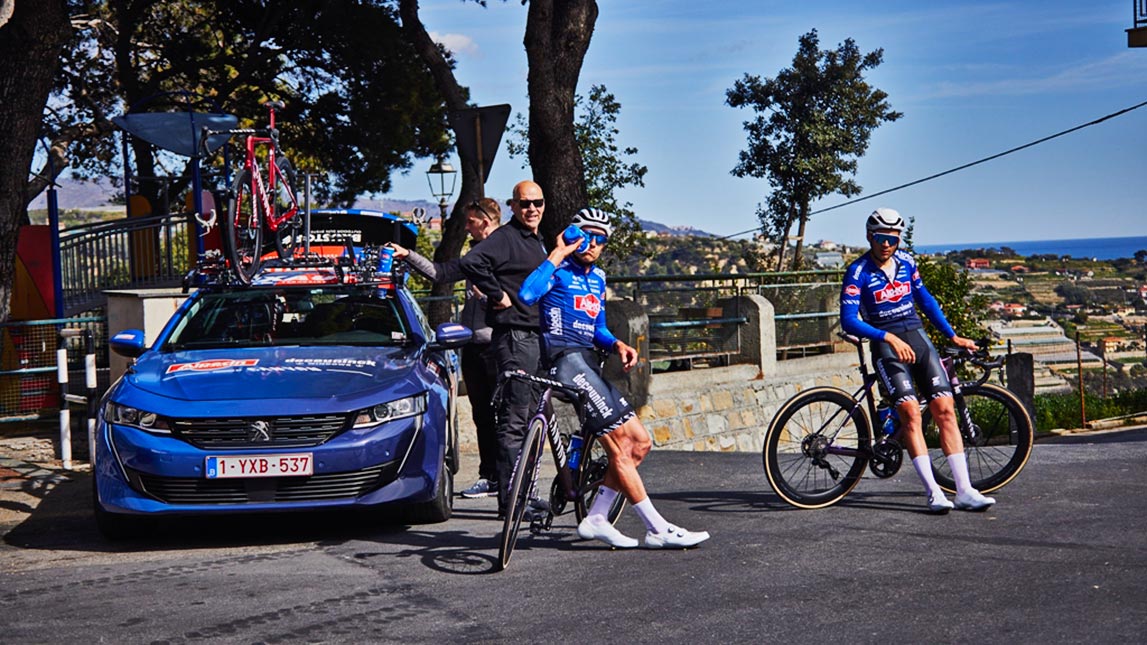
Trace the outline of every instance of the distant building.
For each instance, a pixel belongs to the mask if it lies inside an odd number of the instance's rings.
[[[1029,269],[1023,265],[1016,265],[1009,268],[1013,274],[1028,273]]]
[[[1008,303],[1002,308],[1005,314],[1013,316],[1023,316],[1027,311],[1027,307],[1018,303]]]
[[[986,258],[970,258],[965,261],[965,267],[969,269],[988,269],[990,266],[990,261]]]
[[[844,266],[844,260],[842,254],[838,252],[823,252],[816,254],[815,261],[818,266],[825,268],[840,268]]]

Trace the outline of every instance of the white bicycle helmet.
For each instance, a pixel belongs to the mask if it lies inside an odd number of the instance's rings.
[[[903,232],[906,228],[904,220],[896,210],[882,207],[875,210],[867,219],[866,229],[869,233],[879,230],[894,230],[898,232]]]
[[[613,228],[611,222],[611,217],[608,213],[596,208],[583,208],[577,212],[570,223],[583,228],[587,226],[596,228],[601,230],[608,236],[612,236]]]

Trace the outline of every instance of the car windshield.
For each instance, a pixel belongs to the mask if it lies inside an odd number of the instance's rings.
[[[303,289],[254,289],[202,294],[179,321],[166,346],[169,351],[218,347],[308,345],[401,345],[408,339],[408,326],[394,298],[381,297],[369,292],[349,292],[344,289],[307,288]]]

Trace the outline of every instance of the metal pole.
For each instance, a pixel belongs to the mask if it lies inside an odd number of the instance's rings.
[[[86,409],[86,423],[88,436],[89,462],[94,468],[95,454],[95,435],[97,411],[97,398],[96,391],[98,387],[94,338],[90,329],[84,329],[85,359],[85,380],[87,404]]]
[[[1106,340],[1100,340],[1101,358],[1103,365],[1102,398],[1106,399],[1108,395],[1108,385],[1106,353]]]
[[[1080,400],[1081,422],[1081,427],[1086,428],[1087,426],[1085,403],[1085,394],[1083,376],[1082,358],[1081,354],[1080,337],[1078,329],[1075,334],[1075,340],[1077,348],[1077,362],[1078,384]]]
[[[69,379],[67,363],[67,335],[61,329],[57,350],[57,374],[60,400],[59,405],[60,449],[62,465],[65,470],[72,470],[71,429],[71,425],[68,392],[68,383]]]
[[[313,175],[310,173],[305,174],[305,193],[304,200],[305,204],[304,217],[304,256],[310,256],[311,220],[311,202],[312,180]]]

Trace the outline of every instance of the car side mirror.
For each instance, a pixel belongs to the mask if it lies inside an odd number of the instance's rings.
[[[436,327],[436,336],[435,340],[428,343],[426,348],[430,351],[438,351],[459,348],[469,343],[472,338],[473,333],[471,329],[463,325],[456,323],[442,323]]]
[[[137,329],[127,329],[116,334],[108,340],[110,348],[118,354],[128,358],[136,358],[146,351],[146,341],[144,331]]]

